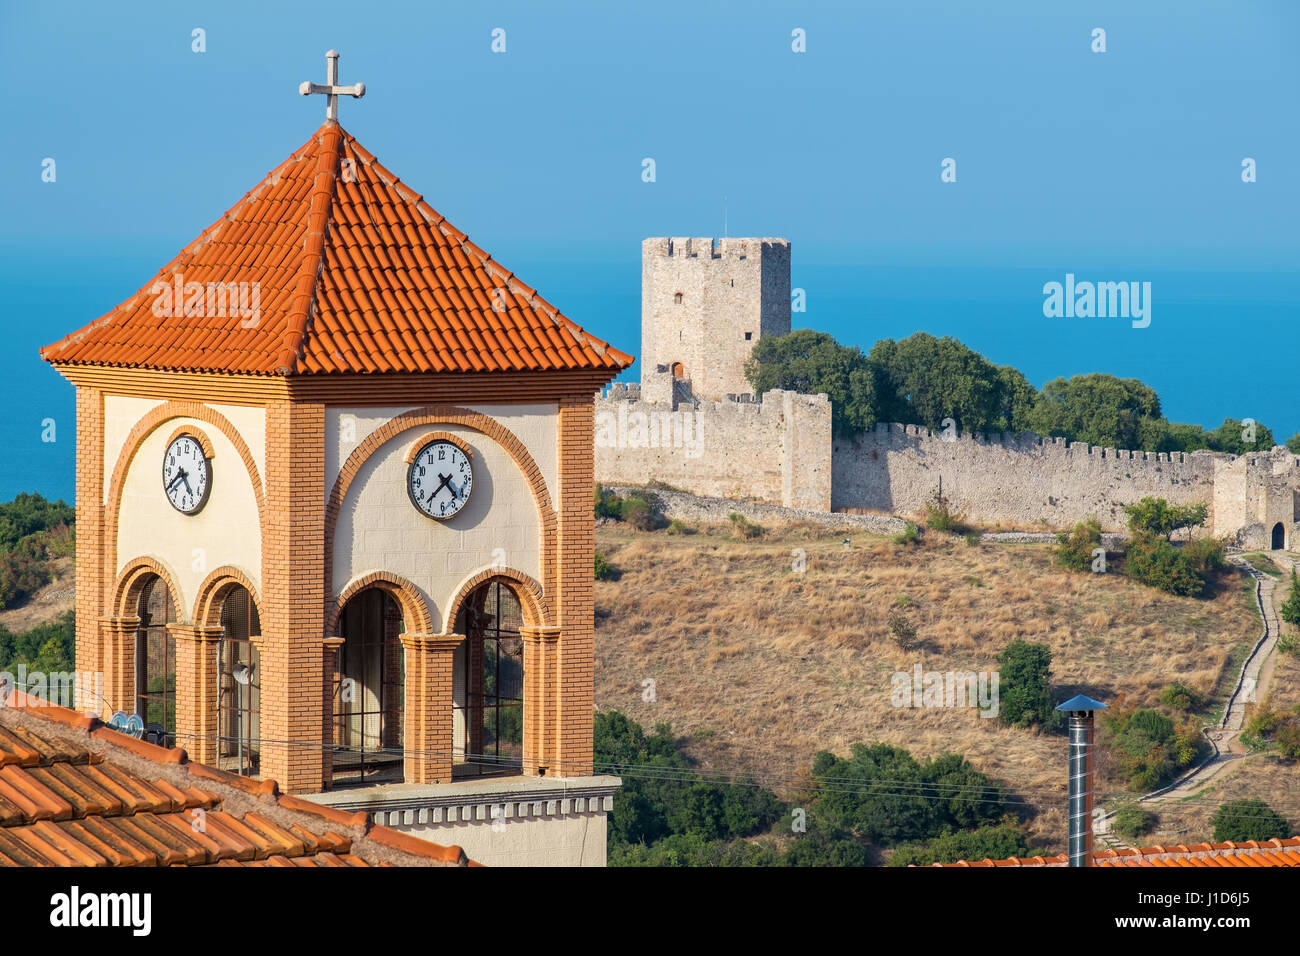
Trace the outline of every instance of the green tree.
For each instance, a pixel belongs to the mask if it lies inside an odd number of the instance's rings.
[[[1005,792],[960,756],[947,754],[921,765],[906,749],[882,743],[871,745],[854,744],[847,759],[823,750],[814,757],[813,778],[822,789],[813,811],[832,830],[842,830],[882,846],[934,836],[948,829],[976,826],[997,821],[1005,811]]]
[[[1171,506],[1164,498],[1143,497],[1137,504],[1123,506],[1128,518],[1128,528],[1133,535],[1144,534],[1159,535],[1168,540],[1176,530],[1203,525],[1208,516],[1208,507],[1203,504],[1180,506]]]
[[[1239,842],[1254,840],[1260,841],[1277,838],[1287,838],[1293,834],[1288,821],[1261,799],[1239,799],[1222,804],[1216,811],[1212,819],[1215,840]]]
[[[1217,428],[1207,433],[1207,447],[1213,450],[1234,454],[1241,454],[1270,449],[1276,444],[1271,429],[1259,422],[1253,425],[1254,441],[1245,441],[1246,426],[1240,421],[1228,418]]]
[[[1280,614],[1283,620],[1293,625],[1300,626],[1300,580],[1297,576],[1296,570],[1292,567],[1290,589],[1286,600],[1280,608]]]
[[[1161,419],[1160,403],[1155,391],[1136,379],[1120,379],[1108,374],[1092,373],[1070,377],[1053,379],[1044,385],[1031,416],[1033,430],[1038,433],[1101,446],[1130,449],[1140,448],[1145,440],[1150,440],[1150,426]]]
[[[843,346],[827,333],[803,329],[780,336],[760,336],[744,369],[752,389],[759,394],[774,389],[784,389],[806,394],[827,393],[832,403],[832,425],[836,434],[847,437],[872,427],[876,420],[876,380],[871,367],[859,348]]]
[[[927,333],[920,332],[896,342],[888,339],[877,342],[869,354],[869,359],[878,370],[880,385],[878,417],[885,420],[921,424],[937,430],[945,418],[952,418],[962,431],[981,432],[998,431],[1008,427],[1007,412],[1023,411],[1025,382],[1013,369],[1001,370],[981,355],[952,337],[937,338]],[[1003,392],[1006,387],[1013,389],[1009,397]]]
[[[1300,431],[1286,440],[1285,445],[1289,451],[1300,456]]]
[[[1057,729],[1061,723],[1061,715],[1054,709],[1051,693],[1051,669],[1052,651],[1045,645],[1032,643],[1018,638],[1008,644],[998,655],[1000,716],[1003,723],[1013,726],[1025,727],[1036,724],[1048,729]]]

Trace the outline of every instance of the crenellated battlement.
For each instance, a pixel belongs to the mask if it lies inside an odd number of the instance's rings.
[[[707,260],[729,259],[739,261],[769,255],[789,257],[790,247],[788,240],[779,238],[709,237],[656,237],[644,239],[642,246],[644,257]]]

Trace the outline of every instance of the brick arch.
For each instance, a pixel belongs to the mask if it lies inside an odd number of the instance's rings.
[[[488,567],[473,574],[459,585],[454,596],[447,606],[443,624],[443,632],[449,632],[449,628],[454,627],[457,616],[469,597],[477,588],[490,581],[499,580],[510,585],[512,590],[519,598],[526,626],[533,627],[549,626],[554,624],[553,614],[540,585],[530,576],[516,569],[505,567]]]
[[[391,595],[402,609],[404,629],[410,633],[426,634],[431,632],[431,618],[427,604],[417,588],[408,580],[398,575],[383,571],[375,571],[349,582],[334,603],[327,622],[327,634],[335,635],[342,610],[353,597],[369,588],[378,588]]]
[[[422,426],[442,424],[460,425],[478,432],[493,440],[508,453],[530,486],[539,518],[542,587],[554,590],[557,585],[557,562],[555,544],[557,517],[539,467],[524,445],[514,433],[494,419],[462,407],[449,405],[430,405],[401,413],[383,424],[358,444],[345,461],[335,481],[326,505],[325,518],[325,564],[326,593],[333,593],[333,553],[336,528],[343,501],[361,468],[369,458],[391,439],[410,429]]]
[[[122,446],[111,478],[105,516],[105,553],[115,560],[121,502],[126,476],[135,457],[145,440],[156,430],[167,422],[176,418],[188,418],[204,422],[216,428],[232,443],[244,464],[250,479],[258,512],[259,532],[264,526],[264,493],[261,479],[249,448],[235,427],[225,416],[201,403],[189,401],[168,401],[145,414],[134,426]]]
[[[115,617],[122,618],[138,616],[138,605],[142,590],[154,575],[161,579],[169,591],[174,609],[180,619],[175,623],[186,624],[187,609],[183,594],[176,582],[176,578],[170,570],[156,559],[142,556],[129,560],[117,577],[113,589],[112,612]]]
[[[262,609],[260,597],[256,588],[248,577],[236,567],[227,565],[213,570],[204,580],[200,586],[195,601],[192,619],[195,625],[206,627],[218,627],[221,623],[222,605],[227,594],[236,586],[242,586],[248,593],[260,613]]]

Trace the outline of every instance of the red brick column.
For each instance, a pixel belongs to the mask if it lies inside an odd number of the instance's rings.
[[[99,702],[102,718],[106,721],[111,717],[114,710],[121,710],[131,715],[136,711],[135,689],[135,656],[136,634],[140,624],[140,618],[133,616],[120,618],[108,617],[99,619],[99,644],[104,665],[104,695],[108,703]]]
[[[323,788],[327,790],[332,787],[333,755],[333,747],[337,742],[335,738],[335,722],[334,705],[339,677],[338,672],[338,654],[345,641],[342,637],[331,636],[323,639],[323,668],[321,680],[322,694],[322,724],[321,739],[327,749],[323,767]]]
[[[219,731],[217,712],[218,700],[217,645],[224,628],[170,624],[167,631],[176,639],[176,731],[177,745],[184,748],[193,761],[212,764],[217,760]]]
[[[105,672],[100,618],[109,612],[109,598],[105,596],[115,565],[115,556],[105,554],[104,525],[104,416],[103,393],[97,389],[80,386],[76,388],[75,473],[76,477],[75,496],[76,530],[75,552],[76,666],[77,671]],[[96,709],[106,706],[100,701]],[[106,693],[108,679],[105,673]]]
[[[406,658],[404,725],[404,778],[406,783],[431,783],[450,782],[452,778],[453,755],[453,658],[455,649],[464,639],[464,635],[452,634],[433,635],[404,633],[400,637]]]
[[[265,508],[262,544],[261,619],[261,778],[276,780],[283,792],[316,792],[325,787],[321,642],[324,636],[326,600],[324,566],[325,542],[324,405],[278,401],[267,406]]]
[[[557,651],[556,678],[557,686],[556,743],[551,775],[576,776],[591,774],[593,762],[594,685],[594,514],[591,505],[594,493],[594,409],[592,394],[565,397],[559,404],[559,475],[557,552],[558,588],[554,605],[561,630]]]
[[[556,709],[558,685],[556,679],[557,644],[560,633],[559,627],[524,627],[519,628],[524,644],[524,705],[523,770],[525,775],[545,776],[553,763],[557,733]]]

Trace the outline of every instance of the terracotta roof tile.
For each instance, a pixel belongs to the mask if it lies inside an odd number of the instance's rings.
[[[336,123],[329,122],[188,246],[132,297],[88,326],[41,350],[47,362],[266,375],[313,375],[398,372],[590,370],[614,374],[631,363],[631,357],[584,331],[493,260],[376,160]],[[183,284],[170,313],[158,317],[179,280]],[[492,309],[499,288],[505,309]],[[253,289],[257,291],[257,315],[253,317]]]
[[[459,846],[446,847],[380,826],[367,828],[365,814],[350,813],[278,793],[274,781],[255,781],[188,761],[185,752],[152,746],[111,730],[73,712],[45,706],[15,706],[13,696],[8,707],[0,707],[0,866],[197,866],[201,865],[344,866],[386,865],[394,859],[462,866],[468,862]],[[251,798],[259,809],[234,811],[227,800],[246,806]]]
[[[1110,849],[1093,852],[1093,865],[1099,867],[1190,867],[1194,868],[1233,867],[1300,867],[1300,836],[1257,842],[1181,845],[1138,848]],[[1052,857],[1020,858],[1016,857],[995,861],[987,859],[979,862],[961,861],[933,866],[967,867],[1002,866],[1067,866],[1068,858],[1065,853]]]

